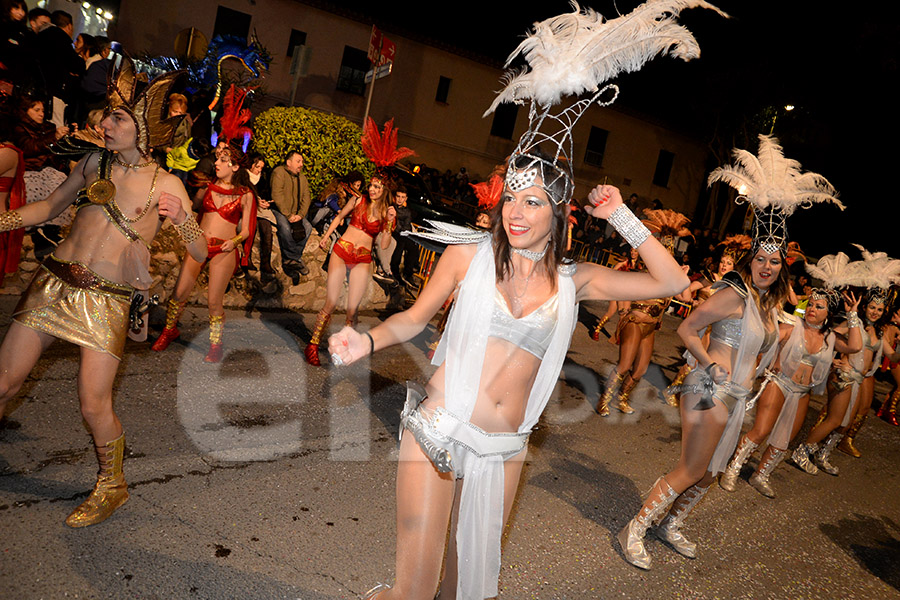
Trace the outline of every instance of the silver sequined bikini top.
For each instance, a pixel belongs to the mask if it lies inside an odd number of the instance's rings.
[[[506,301],[498,288],[495,293],[495,301],[488,336],[505,340],[542,359],[550,343],[557,320],[558,306],[558,294],[555,294],[539,307],[530,313],[518,319],[514,318],[509,309]]]
[[[742,319],[738,318],[723,319],[714,323],[710,326],[710,339],[721,343],[731,348],[737,348],[741,341]],[[770,331],[766,331],[760,353],[765,353],[777,339],[778,333],[777,329]]]

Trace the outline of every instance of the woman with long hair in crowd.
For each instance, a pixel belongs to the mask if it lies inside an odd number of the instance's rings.
[[[7,123],[5,119],[0,119],[0,213],[17,209],[25,204],[24,167],[24,161],[21,150],[7,140]],[[3,282],[6,275],[14,273],[18,270],[24,233],[24,228],[0,233],[0,287],[3,287]]]
[[[223,356],[224,304],[224,295],[239,264],[247,264],[252,242],[254,238],[256,217],[256,200],[250,185],[248,173],[242,162],[245,158],[242,151],[233,140],[222,152],[217,153],[215,164],[215,179],[201,189],[202,201],[200,226],[207,240],[208,254],[206,261],[200,262],[187,253],[167,307],[165,327],[151,348],[155,351],[163,351],[179,336],[178,321],[204,264],[209,264],[208,295],[210,349],[203,360],[214,363],[220,362]]]
[[[551,115],[554,104],[573,91],[569,86],[555,102],[539,102],[532,93],[536,81],[553,85],[556,68],[539,61],[511,79],[488,112],[501,103],[532,99],[528,128],[508,160],[503,193],[495,209],[491,235],[456,226],[437,226],[430,240],[448,244],[415,305],[362,335],[346,327],[328,343],[337,363],[354,362],[384,347],[408,340],[419,334],[455,289],[454,307],[432,363],[439,366],[425,388],[410,386],[401,420],[402,434],[397,471],[396,588],[376,587],[365,596],[370,599],[431,600],[438,586],[448,526],[451,530],[439,598],[483,599],[498,596],[501,534],[513,503],[526,453],[528,436],[542,413],[556,383],[574,330],[580,300],[619,300],[669,297],[684,290],[690,282],[674,258],[622,201],[618,188],[600,184],[588,194],[587,215],[608,220],[639,253],[648,270],[640,273],[619,272],[591,263],[564,263],[570,200],[575,186],[570,157],[572,126],[592,103],[610,104],[612,87],[600,85],[612,74],[602,69],[575,69],[588,79],[578,91],[592,91],[593,95]],[[650,4],[642,10],[599,25],[593,10],[566,14],[573,28],[582,23],[597,52],[637,69],[654,52],[633,56],[635,45],[609,33],[627,30],[643,49],[668,46],[673,38],[694,41],[689,32],[675,23],[678,11],[663,14]],[[550,25],[540,22],[519,49],[553,43]],[[639,24],[652,17],[663,30],[651,32]],[[540,151],[540,143],[553,149]]]
[[[704,269],[698,277],[692,281],[687,291],[693,309],[709,298],[718,288],[714,289],[713,284],[721,280],[726,274],[734,269],[735,265],[751,246],[751,238],[743,233],[727,237],[718,247],[718,259],[714,270]],[[663,393],[665,402],[672,407],[678,407],[679,395],[674,392],[683,382],[686,376],[695,365],[692,357],[689,352],[685,352],[685,363],[680,369],[671,383]],[[708,344],[709,334],[708,329],[702,338],[704,345]]]
[[[617,409],[626,414],[635,412],[629,402],[629,396],[649,367],[655,341],[656,331],[661,327],[663,316],[672,299],[668,297],[620,303],[620,318],[616,329],[615,340],[619,347],[618,361],[607,379],[606,385],[595,408],[596,412],[604,417],[610,414],[609,407],[614,401]],[[689,220],[686,216],[671,210],[647,210],[645,222],[657,234],[670,253],[674,253],[675,239],[680,236],[691,235],[686,226]]]
[[[304,351],[306,361],[311,365],[320,366],[319,347],[337,304],[346,278],[348,283],[346,317],[346,326],[355,327],[358,321],[357,311],[372,277],[372,253],[374,241],[380,232],[386,232],[380,239],[382,248],[387,248],[392,241],[391,233],[396,225],[396,212],[393,206],[393,183],[386,170],[401,158],[412,155],[413,151],[407,148],[398,148],[392,119],[385,124],[383,135],[379,131],[371,117],[366,123],[361,143],[365,153],[375,164],[378,170],[370,180],[367,194],[353,195],[356,190],[355,182],[360,175],[356,172],[349,174],[348,200],[334,217],[322,236],[319,246],[325,251],[331,246],[326,283],[326,303],[317,315],[310,340]],[[345,230],[333,244],[330,239],[347,217],[351,219]]]
[[[384,230],[389,233],[381,238],[382,247],[387,247],[391,239],[389,234],[395,223],[395,209],[391,206],[392,194],[385,177],[377,175],[371,178],[367,194],[348,201],[331,222],[322,237],[320,247],[327,251],[331,236],[343,220],[349,216],[350,221],[344,233],[333,245],[328,266],[325,304],[317,315],[311,338],[305,349],[304,355],[308,363],[315,366],[320,366],[319,345],[336,307],[346,279],[348,283],[346,317],[346,326],[355,327],[358,321],[358,308],[372,277],[372,246],[377,235]]]
[[[791,457],[792,462],[809,474],[815,474],[820,470],[832,475],[838,475],[839,469],[830,462],[831,452],[847,433],[851,439],[861,425],[871,404],[874,387],[874,374],[880,366],[884,350],[883,331],[887,321],[885,314],[886,293],[900,266],[900,261],[889,259],[884,255],[884,260],[870,260],[860,261],[860,277],[867,287],[861,328],[862,348],[858,352],[842,354],[834,364],[828,383],[828,402],[805,441],[796,448]],[[899,356],[889,353],[890,360],[896,360]]]
[[[657,479],[643,505],[617,537],[626,560],[640,568],[650,569],[651,560],[644,546],[644,537],[649,527],[662,517],[655,534],[685,557],[694,558],[698,549],[680,532],[683,521],[707,492],[718,473],[722,472],[736,447],[754,380],[771,362],[777,349],[777,316],[790,286],[788,273],[783,264],[786,255],[787,239],[786,219],[797,207],[834,199],[835,190],[821,176],[800,173],[798,164],[785,158],[776,140],[760,135],[758,157],[744,150],[734,150],[735,164],[717,168],[709,177],[710,184],[721,180],[738,190],[755,211],[751,249],[736,268],[713,286],[721,289],[690,313],[678,328],[678,333],[696,363],[683,385],[680,406],[682,434],[681,455],[675,468]],[[702,334],[707,327],[711,330],[708,345],[703,345]]]
[[[765,442],[767,446],[754,473],[749,480],[750,485],[766,497],[775,498],[775,493],[769,481],[770,475],[786,455],[788,446],[794,434],[795,424],[802,424],[805,419],[810,393],[822,394],[836,352],[844,354],[857,352],[863,347],[857,311],[860,299],[845,292],[843,308],[847,315],[847,323],[836,328],[836,322],[841,312],[841,295],[833,289],[833,280],[826,289],[815,289],[811,294],[803,317],[780,325],[778,357],[760,395],[752,428],[742,437],[732,458],[719,480],[720,486],[727,491],[734,491],[742,468],[753,452]],[[819,264],[831,261],[834,257],[823,257]]]
[[[889,357],[884,359],[881,369],[889,371],[894,381],[894,387],[890,394],[885,398],[875,416],[882,419],[894,426],[899,426],[897,411],[898,402],[900,402],[900,361],[891,361]],[[885,348],[892,352],[896,352],[900,343],[900,303],[896,303],[896,296],[895,301],[889,313],[889,319],[884,331],[884,338]]]

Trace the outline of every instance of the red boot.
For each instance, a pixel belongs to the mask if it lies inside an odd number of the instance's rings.
[[[224,352],[222,340],[224,327],[224,315],[210,315],[209,322],[210,349],[204,360],[206,363],[217,363],[221,362]]]
[[[179,302],[170,297],[167,308],[165,328],[151,347],[151,350],[159,352],[164,351],[169,345],[173,341],[180,336],[180,332],[177,327],[178,321],[184,309],[186,302]]]

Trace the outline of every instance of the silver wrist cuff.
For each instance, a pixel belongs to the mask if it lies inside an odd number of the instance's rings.
[[[857,312],[848,312],[847,317],[848,327],[852,328],[855,327],[860,327],[862,323],[860,318],[858,316]]]
[[[638,248],[651,234],[649,230],[643,223],[627,206],[623,204],[612,213],[607,220],[614,228],[629,244],[632,248]]]

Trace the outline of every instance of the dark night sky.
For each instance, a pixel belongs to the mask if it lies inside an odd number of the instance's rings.
[[[879,16],[872,6],[854,11],[852,3],[825,3],[806,0],[728,0],[715,3],[733,17],[725,20],[709,10],[694,9],[683,12],[680,21],[694,33],[703,51],[700,59],[687,63],[667,58],[657,58],[639,72],[618,78],[622,91],[618,104],[653,116],[709,140],[717,133],[737,131],[723,138],[755,152],[755,135],[762,132],[751,118],[764,106],[796,105],[797,109],[776,121],[775,132],[789,157],[799,160],[805,169],[825,175],[839,191],[847,211],[818,206],[795,214],[789,222],[791,234],[812,256],[842,250],[855,257],[850,241],[900,257],[900,238],[894,231],[899,212],[895,209],[889,176],[897,170],[892,152],[886,150],[899,136],[895,95],[887,93],[888,81],[897,81],[900,37],[896,20]],[[514,49],[533,22],[572,10],[567,0],[547,0],[541,3],[460,1],[437,4],[417,2],[380,3],[345,1],[340,4],[367,16],[375,5],[379,13],[366,19],[387,31],[406,36],[417,35],[481,53],[500,62]],[[582,2],[610,18],[639,4],[636,0]]]

